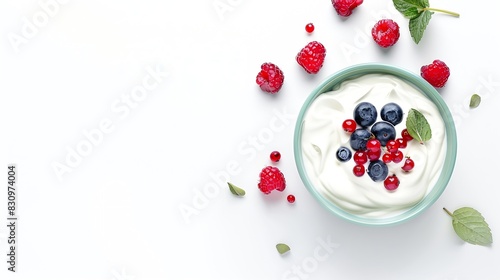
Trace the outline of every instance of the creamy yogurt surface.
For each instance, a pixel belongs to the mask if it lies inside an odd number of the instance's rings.
[[[390,217],[403,212],[423,199],[437,181],[445,161],[446,147],[446,136],[444,122],[435,104],[413,86],[396,76],[383,74],[369,74],[343,82],[340,86],[332,91],[319,95],[311,104],[304,116],[301,139],[303,160],[306,173],[312,184],[322,195],[347,212],[366,217]],[[401,137],[401,131],[406,128],[406,119],[408,111],[413,108],[421,112],[426,118],[432,130],[432,138],[422,145],[416,140],[409,141],[407,147],[400,150],[415,161],[415,168],[409,172],[404,172],[401,168],[404,161],[397,163],[388,163],[389,175],[395,174],[400,179],[400,186],[394,191],[387,191],[382,182],[374,182],[366,173],[361,177],[356,177],[353,173],[354,161],[340,162],[336,157],[337,149],[342,146],[349,147],[350,134],[342,130],[342,122],[347,119],[353,119],[353,111],[356,105],[363,101],[372,103],[377,109],[378,115],[377,121],[382,121],[379,110],[390,101],[396,103],[404,110],[403,122],[395,126],[397,138]]]

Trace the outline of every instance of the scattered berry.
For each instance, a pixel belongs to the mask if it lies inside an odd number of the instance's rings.
[[[260,87],[264,91],[273,94],[280,90],[284,82],[284,75],[282,71],[279,67],[272,63],[263,63],[261,66],[261,70],[258,74],[256,78],[256,82]]]
[[[403,170],[407,172],[413,169],[414,167],[414,161],[410,158],[406,158],[406,159],[403,166],[402,167]]]
[[[387,190],[392,191],[397,189],[400,183],[400,182],[396,175],[391,175],[393,176],[388,176],[384,181],[384,186]]]
[[[393,153],[394,153],[399,150],[399,143],[395,140],[389,140],[386,145],[386,148],[388,152]]]
[[[402,149],[406,148],[407,146],[407,140],[406,140],[403,138],[397,138],[396,141],[399,145],[399,148]]]
[[[367,127],[370,126],[375,123],[375,122],[377,118],[377,111],[376,107],[372,104],[368,102],[360,102],[355,108],[353,113],[354,119],[356,123],[363,127]]]
[[[364,151],[356,151],[354,154],[353,159],[356,164],[360,164],[360,165],[364,164],[369,161],[368,160],[367,153]]]
[[[345,132],[351,133],[355,131],[357,127],[355,120],[351,119],[347,119],[343,122],[342,126]]]
[[[360,164],[356,165],[355,165],[353,169],[353,172],[355,176],[360,177],[364,175],[365,171],[365,167],[362,165],[358,165]]]
[[[367,155],[369,160],[372,161],[378,160],[380,158],[382,151],[381,149],[380,149],[375,152],[374,152],[370,150],[368,150]]]
[[[326,55],[326,50],[324,46],[320,43],[316,41],[309,42],[297,55],[296,60],[300,66],[301,65],[307,73],[311,74],[315,74],[319,72],[323,65],[324,60]]]
[[[404,157],[403,153],[402,152],[398,150],[399,151],[397,151],[393,153],[391,153],[393,157],[392,161],[395,163],[398,163],[402,161]]]
[[[341,146],[337,151],[336,156],[339,161],[344,162],[345,162],[350,160],[352,156],[351,150],[349,148]]]
[[[389,163],[392,162],[392,161],[394,157],[393,155],[389,153],[385,153],[382,157],[382,161],[385,163]]]
[[[409,141],[413,140],[413,138],[409,133],[407,129],[406,128],[402,130],[401,135],[404,140]]]
[[[359,150],[366,150],[366,146],[367,142],[372,136],[372,135],[369,130],[363,129],[357,129],[351,134],[350,139],[350,145],[352,149],[356,151]]]
[[[276,167],[272,166],[268,166],[263,168],[260,174],[260,182],[258,183],[258,187],[263,193],[267,194],[272,193],[270,192],[274,190],[283,191],[286,187],[286,182],[283,173]]]
[[[388,19],[382,19],[377,22],[372,29],[372,36],[376,43],[383,48],[387,48],[394,45],[398,40],[400,36],[399,27],[397,23],[392,20]]]
[[[388,174],[388,169],[387,164],[380,160],[370,162],[368,167],[367,172],[370,177],[373,181],[378,182],[385,180]]]
[[[381,150],[381,145],[379,140],[375,139],[371,139],[367,142],[366,147],[369,151],[376,152]]]
[[[290,203],[294,203],[295,201],[295,196],[290,194],[290,195],[287,196],[287,201]]]
[[[403,111],[401,107],[397,104],[392,102],[383,106],[380,113],[382,120],[386,121],[394,125],[395,126],[403,121]]]
[[[345,17],[347,17],[351,15],[353,10],[357,7],[363,3],[363,0],[333,0],[331,1],[333,5],[333,6],[338,14],[339,15]]]
[[[307,33],[311,33],[313,32],[315,28],[313,24],[312,23],[308,23],[305,27],[305,29]]]
[[[448,66],[442,61],[438,60],[434,60],[432,64],[421,66],[421,76],[428,82],[433,86],[437,88],[442,88],[446,83],[450,75],[450,71]]]
[[[396,136],[396,131],[393,125],[390,123],[383,121],[382,121],[375,123],[371,128],[371,132],[380,142],[382,146],[386,146],[387,142],[390,140],[395,140]]]
[[[274,151],[270,154],[270,158],[272,162],[278,162],[281,158],[281,156],[280,152],[276,151]]]

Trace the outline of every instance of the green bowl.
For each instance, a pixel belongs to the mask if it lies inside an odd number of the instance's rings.
[[[452,175],[456,159],[457,147],[457,138],[456,131],[452,116],[447,106],[436,89],[422,78],[408,71],[392,66],[381,64],[361,64],[346,68],[330,76],[315,89],[312,92],[305,101],[299,113],[295,128],[294,137],[294,152],[296,165],[301,179],[308,190],[319,203],[334,214],[346,220],[359,224],[377,226],[381,226],[397,224],[404,222],[416,216],[432,205],[440,196],[445,189]],[[302,130],[303,120],[308,109],[315,98],[324,93],[330,91],[344,81],[362,76],[367,74],[389,74],[397,77],[407,82],[415,87],[437,106],[445,125],[447,150],[445,156],[445,162],[441,173],[436,183],[425,197],[415,205],[404,212],[395,216],[384,218],[374,218],[357,215],[348,212],[323,196],[314,186],[309,178],[304,165],[301,147],[302,147]]]

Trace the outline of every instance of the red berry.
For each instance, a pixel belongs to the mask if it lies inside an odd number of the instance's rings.
[[[382,19],[377,22],[372,29],[372,36],[376,43],[383,48],[387,48],[394,45],[398,40],[400,36],[399,27],[397,23],[392,20],[388,19]]]
[[[421,76],[428,82],[433,86],[437,88],[442,88],[446,83],[450,75],[450,71],[448,66],[442,61],[438,60],[434,60],[432,64],[421,66]]]
[[[407,129],[406,128],[402,130],[401,135],[404,140],[409,141],[413,140],[413,138],[409,133]]]
[[[287,201],[290,203],[294,203],[295,201],[295,196],[293,195],[288,195],[287,197]]]
[[[395,163],[398,163],[402,161],[404,156],[402,152],[398,150],[399,151],[397,151],[393,153],[391,153],[393,157],[392,161]]]
[[[284,82],[284,75],[279,67],[272,63],[263,63],[261,66],[261,70],[258,74],[256,78],[256,82],[260,87],[264,91],[273,94],[280,90]]]
[[[260,174],[260,182],[258,183],[258,187],[263,193],[267,194],[272,193],[270,192],[274,190],[283,191],[286,187],[286,182],[283,173],[276,167],[270,166],[266,166],[268,167],[263,168]]]
[[[407,146],[407,140],[406,140],[403,138],[397,138],[396,141],[399,145],[399,148],[402,149],[406,148]]]
[[[313,24],[312,23],[308,23],[305,27],[305,29],[307,33],[311,33],[313,32],[315,28]]]
[[[385,163],[389,163],[393,160],[394,156],[393,155],[389,153],[385,153],[382,157],[382,161]]]
[[[351,15],[353,10],[357,7],[363,3],[363,0],[331,0],[332,4],[336,11],[340,16],[347,17]]]
[[[353,158],[354,162],[361,165],[367,162],[368,160],[367,153],[364,151],[356,151],[353,156]]]
[[[386,143],[386,147],[387,151],[391,153],[396,153],[394,152],[398,151],[399,147],[399,143],[395,140],[390,140]]]
[[[355,131],[357,127],[355,120],[351,119],[347,119],[343,122],[342,126],[345,132],[351,133]]]
[[[364,175],[365,171],[365,167],[362,165],[358,164],[354,166],[353,171],[354,175],[358,177],[360,177]]]
[[[370,150],[368,150],[367,155],[369,160],[372,161],[378,160],[380,158],[382,151],[380,148],[379,150],[374,152]]]
[[[414,167],[414,162],[411,158],[407,158],[405,161],[403,166],[402,167],[403,170],[407,172],[413,169]]]
[[[323,65],[324,60],[326,55],[326,50],[324,46],[320,43],[316,41],[309,42],[297,55],[296,60],[300,66],[301,65],[307,73],[311,74],[315,74],[319,72]]]
[[[272,162],[278,162],[280,160],[281,156],[280,152],[276,151],[274,151],[270,154],[270,158]]]
[[[388,176],[384,181],[384,186],[387,190],[392,191],[397,189],[400,183],[400,182],[396,175],[391,175],[393,176]]]
[[[377,151],[381,150],[381,145],[379,140],[377,139],[371,139],[367,141],[366,146],[367,149],[373,152],[377,152]]]

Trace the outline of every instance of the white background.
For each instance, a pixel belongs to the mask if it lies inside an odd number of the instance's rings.
[[[500,279],[500,251],[495,243],[500,233],[496,126],[500,87],[499,56],[500,42],[497,1],[484,1],[479,5],[468,1],[433,0],[430,5],[459,12],[460,19],[435,13],[419,46],[413,43],[408,32],[408,21],[398,14],[389,0],[366,1],[347,20],[338,17],[329,0],[248,1],[242,0],[144,1],[66,1],[52,7],[48,16],[38,1],[5,0],[0,3],[0,104],[2,181],[6,182],[7,164],[16,163],[18,171],[18,260],[15,274],[7,271],[6,186],[0,193],[0,226],[0,279],[104,279],[108,280],[187,279],[427,279],[437,280]],[[338,70],[357,63],[378,62],[399,66],[418,75],[420,67],[436,59],[444,60],[451,69],[451,78],[440,92],[455,116],[458,134],[458,156],[454,176],[441,198],[429,210],[407,223],[385,228],[362,227],[342,220],[323,209],[303,187],[295,167],[292,148],[295,119],[305,98],[321,81]],[[482,247],[463,243],[455,234],[442,206],[452,210],[464,206],[474,207],[484,215],[493,232],[494,246]],[[277,164],[287,178],[287,191],[264,196],[256,187],[260,170],[271,163],[268,156],[272,150],[280,150],[283,159]],[[307,75],[295,61],[295,54],[312,39],[322,42],[328,50],[323,69],[316,75]],[[389,16],[401,25],[401,38],[394,47],[382,51],[368,35],[376,19]],[[285,84],[279,93],[273,96],[261,92],[254,80],[262,62],[274,62],[285,72]],[[73,151],[86,145],[85,132],[95,132],[103,121],[111,126],[79,162],[74,157],[71,168],[66,161]],[[153,70],[161,72],[155,88],[127,107],[121,99],[131,96]],[[232,196],[224,183],[228,180],[248,191],[244,199]],[[469,98],[474,92],[483,96],[483,103],[475,111],[468,108]],[[280,241],[293,247],[289,254],[280,256],[273,247]],[[308,36],[303,27],[312,21],[317,29]],[[294,205],[286,203],[286,195],[292,193],[298,198]],[[67,167],[57,175],[53,166]],[[183,215],[180,209],[192,209],[191,215]],[[35,21],[35,29],[27,27]]]

